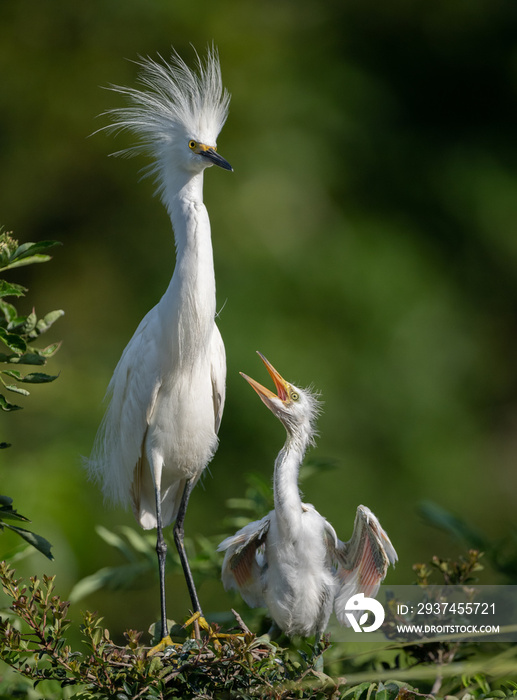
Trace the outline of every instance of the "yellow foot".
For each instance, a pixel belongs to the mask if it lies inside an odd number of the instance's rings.
[[[183,645],[173,642],[169,634],[166,637],[162,638],[160,642],[156,645],[151,648],[147,654],[148,657],[165,651],[169,647],[180,647]]]
[[[172,621],[168,621],[172,624],[171,632],[178,641],[173,641],[169,634],[149,650],[147,654],[148,657],[165,652],[168,648],[170,651],[181,649],[185,641],[179,641],[183,638],[182,631],[192,626],[191,639],[201,640],[201,631],[205,632],[216,648],[221,648],[221,643],[219,640],[235,638],[244,638],[246,633],[242,632],[237,634],[223,633],[214,630],[198,610],[181,627]]]
[[[243,633],[237,634],[223,633],[214,631],[206,620],[199,611],[193,614],[184,624],[184,628],[193,625],[192,637],[198,639],[200,638],[199,630],[201,629],[208,633],[209,639],[213,641],[214,645],[219,649],[221,646],[220,639],[226,639],[239,637],[243,638],[244,634]]]

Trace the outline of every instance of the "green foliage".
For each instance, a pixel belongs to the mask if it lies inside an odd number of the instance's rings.
[[[507,578],[509,583],[513,583],[517,578],[517,529],[513,528],[502,538],[498,540],[493,540],[461,518],[435,503],[427,501],[420,505],[420,510],[426,521],[435,527],[444,530],[458,540],[478,550],[482,550],[494,569]]]
[[[485,647],[455,640],[427,641],[415,643],[397,640],[395,633],[389,634],[389,625],[395,632],[397,624],[411,622],[407,617],[403,620],[397,619],[395,605],[387,609],[388,638],[393,642],[379,652],[358,670],[357,660],[353,656],[344,658],[338,646],[327,647],[324,657],[335,678],[345,677],[350,680],[345,691],[339,690],[336,697],[370,700],[375,697],[384,700],[407,699],[420,696],[409,684],[417,677],[433,694],[421,697],[442,697],[440,690],[444,688],[451,697],[454,692],[469,693],[473,698],[509,697],[509,690],[496,690],[491,679],[517,673],[515,658],[506,659],[506,645],[492,645],[487,647],[496,660],[492,667],[487,661]],[[76,601],[101,588],[135,588],[141,584],[143,573],[156,572],[155,536],[122,526],[116,533],[97,527],[98,534],[126,560],[125,564],[103,569],[79,582],[74,588],[70,597]],[[418,563],[413,566],[417,585],[424,586],[433,584],[471,587],[482,568],[483,554],[476,550],[470,550],[456,560],[435,556],[427,563]],[[232,531],[263,515],[272,507],[270,482],[259,475],[252,474],[247,476],[247,487],[243,497],[228,499],[226,505],[230,513],[225,520],[225,526]],[[223,535],[215,535],[209,538],[197,538],[188,541],[189,559],[196,578],[218,578],[220,574],[220,558],[215,549]],[[248,610],[245,606],[248,623],[256,629],[264,626],[265,611]],[[291,641],[281,637],[281,643],[288,645],[284,652],[304,657],[304,652],[297,640]],[[168,555],[168,570],[180,572],[181,568],[172,541]],[[380,679],[378,671],[372,678],[372,666],[385,667]],[[305,476],[310,476],[313,470],[309,461]],[[242,605],[237,595],[235,604]],[[490,692],[484,693],[483,688],[490,688]],[[398,680],[386,681],[391,677]]]
[[[312,654],[292,658],[288,652],[264,638],[257,638],[242,623],[235,635],[218,639],[207,636],[199,640],[187,638],[187,630],[177,627],[182,636],[174,647],[168,647],[163,654],[149,655],[150,648],[140,642],[141,633],[128,630],[124,647],[114,644],[107,629],[103,627],[101,617],[85,612],[82,631],[87,652],[75,652],[66,644],[65,634],[72,623],[67,617],[69,603],[62,601],[54,592],[54,577],[32,578],[27,586],[15,576],[15,572],[4,563],[0,567],[0,577],[5,592],[12,600],[9,615],[4,616],[0,624],[0,650],[2,658],[21,674],[37,683],[53,680],[65,687],[71,685],[78,686],[74,697],[90,700],[105,698],[124,700],[132,698],[245,698],[264,697],[277,698],[332,697],[343,681],[335,681],[315,668],[320,657],[328,646],[328,640],[314,648]]]
[[[54,343],[43,348],[36,348],[31,344],[43,334],[65,313],[61,310],[53,311],[38,319],[34,310],[26,315],[20,314],[14,305],[4,299],[10,296],[20,297],[25,295],[27,288],[0,279],[0,339],[9,352],[0,353],[0,362],[9,365],[34,365],[43,366],[59,349],[59,343]],[[0,233],[0,268],[2,272],[23,266],[47,261],[51,258],[44,252],[57,245],[57,241],[46,241],[19,245],[10,233]],[[0,380],[7,391],[24,396],[30,395],[28,389],[19,385],[48,383],[53,381],[58,377],[40,372],[33,372],[23,375],[19,370],[3,369],[0,373]],[[4,395],[0,395],[0,408],[5,411],[19,410],[21,406],[11,403]],[[5,442],[2,447],[8,446]]]
[[[38,319],[34,310],[27,315],[21,315],[13,305],[5,300],[8,296],[21,297],[28,291],[25,287],[1,279],[0,284],[0,339],[10,352],[0,353],[0,363],[11,365],[45,365],[48,359],[53,356],[59,347],[59,343],[54,343],[44,348],[36,348],[31,344],[51,327],[53,323],[63,315],[63,310],[53,311]],[[59,243],[55,241],[46,241],[19,245],[10,233],[0,233],[0,271],[5,271],[36,263],[46,262],[51,259],[45,252]],[[8,520],[28,522],[28,519],[12,507],[12,498],[0,495],[0,532],[6,528],[14,532],[50,559],[54,559],[50,551],[51,545],[46,539],[30,531],[5,521]],[[1,369],[0,380],[6,390],[19,395],[28,396],[29,392],[24,385],[48,383],[53,381],[58,377],[37,371],[24,374],[16,369]],[[7,412],[22,409],[19,405],[10,402],[4,395],[0,393],[0,408]],[[0,448],[6,448],[10,446],[7,442],[1,442]]]
[[[43,537],[25,529],[5,521],[12,520],[26,522],[30,522],[28,518],[20,514],[17,510],[12,507],[12,499],[7,496],[0,495],[0,531],[6,528],[16,533],[23,539],[42,553],[49,559],[53,561],[53,556],[51,552],[51,544]]]
[[[480,571],[484,568],[480,561],[485,554],[476,550],[469,550],[466,556],[460,556],[458,560],[444,559],[434,556],[431,561],[430,566],[426,564],[415,564],[412,569],[416,572],[418,585],[425,586],[429,585],[435,582],[431,577],[439,572],[441,580],[437,583],[454,586],[459,586],[473,583],[477,580],[473,574]]]
[[[340,696],[342,700],[409,700],[419,695],[414,689],[407,685],[396,681],[373,683],[366,681],[350,688]]]
[[[475,550],[470,550],[466,557],[461,556],[458,561],[447,560],[434,556],[429,564],[417,563],[412,567],[417,576],[417,584],[424,587],[434,583],[457,586],[466,586],[475,582],[474,572],[482,571],[483,567],[479,562],[483,554]],[[458,642],[439,641],[439,642],[408,644],[403,648],[407,663],[435,664],[441,666],[450,664],[459,656],[464,659],[471,651],[465,651],[465,645]],[[418,624],[418,619],[416,615],[404,619],[397,615],[395,605],[390,601],[386,615],[387,637],[397,639],[397,625],[404,624]],[[433,575],[437,576],[439,580],[433,580]],[[468,593],[466,587],[464,592]]]
[[[281,646],[266,636],[256,636],[234,611],[236,625],[229,636],[214,625],[210,634],[194,639],[188,627],[171,622],[171,636],[174,646],[150,655],[151,647],[142,642],[142,632],[126,631],[124,645],[116,645],[98,615],[85,612],[81,629],[84,647],[79,651],[72,650],[65,637],[72,623],[67,617],[69,603],[56,596],[54,577],[31,578],[28,585],[16,577],[12,568],[3,562],[0,566],[0,578],[4,591],[12,601],[9,609],[2,613],[0,625],[0,656],[18,673],[43,688],[45,700],[65,698],[67,686],[73,686],[73,697],[85,700],[145,698],[272,698],[279,700],[302,698],[361,700],[411,700],[421,697],[478,700],[517,696],[517,647],[502,644],[484,645],[451,641],[411,643],[392,642],[369,653],[367,662],[359,663],[360,653],[345,653],[326,636],[320,643],[306,643],[305,651],[294,644]],[[480,570],[479,553],[472,551],[456,562],[434,557],[429,566],[415,565],[419,583],[426,586],[432,574],[443,584],[471,585],[473,572]],[[322,672],[324,659],[332,675]],[[130,539],[125,537],[117,544],[125,547]],[[426,692],[413,685],[416,681],[423,685]],[[50,695],[51,682],[59,684]]]
[[[490,666],[493,673],[499,662],[503,664],[504,673],[517,673],[514,648],[504,644],[484,645],[493,656],[488,664],[483,646],[478,643],[467,643],[445,638],[439,641],[415,642],[419,637],[409,641],[406,634],[395,661],[395,666],[399,669],[407,668],[411,670],[420,667],[434,667],[436,676],[432,687],[433,694],[445,690],[444,694],[448,697],[458,690],[458,676],[461,675],[462,698],[470,694],[472,698],[507,697],[504,691],[493,691],[488,679],[489,674],[485,669]],[[484,569],[480,561],[484,555],[476,550],[470,550],[456,561],[434,556],[429,564],[425,563],[414,564],[413,569],[417,576],[417,584],[425,589],[428,585],[462,586],[468,600],[474,600],[476,590],[473,584],[478,580],[474,575]],[[418,617],[413,614],[403,618],[397,614],[395,601],[388,601],[386,613],[386,636],[394,640],[401,639],[397,634],[397,624],[418,624]],[[427,593],[430,603],[439,600],[439,591],[432,594]],[[472,657],[477,657],[467,673],[464,669]],[[510,665],[506,665],[509,649],[511,653]],[[503,695],[493,694],[499,692]]]

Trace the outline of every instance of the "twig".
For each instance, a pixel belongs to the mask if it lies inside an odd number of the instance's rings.
[[[246,634],[251,634],[250,630],[244,622],[241,617],[236,611],[236,610],[233,609],[231,610],[235,617],[238,623],[241,628],[245,633]]]

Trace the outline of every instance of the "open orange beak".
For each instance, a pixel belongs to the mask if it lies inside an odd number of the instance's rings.
[[[270,399],[279,399],[284,403],[289,400],[288,383],[262,354],[257,351],[257,353],[261,358],[274,382],[278,394],[276,394],[242,372],[240,372],[241,376],[250,384],[257,393],[263,402],[271,409]]]

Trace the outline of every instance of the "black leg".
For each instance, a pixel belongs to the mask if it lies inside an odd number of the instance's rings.
[[[166,613],[165,577],[165,566],[167,550],[167,544],[163,536],[162,520],[161,513],[161,502],[159,489],[156,489],[156,507],[157,529],[157,535],[156,550],[158,558],[160,593],[161,617],[161,636],[163,640],[168,634],[168,629]]]
[[[193,482],[190,478],[186,483],[182,496],[178,512],[173,530],[174,538],[184,573],[192,603],[194,613],[197,612],[202,613],[200,604],[184,547],[184,522],[189,498],[193,488]]]

